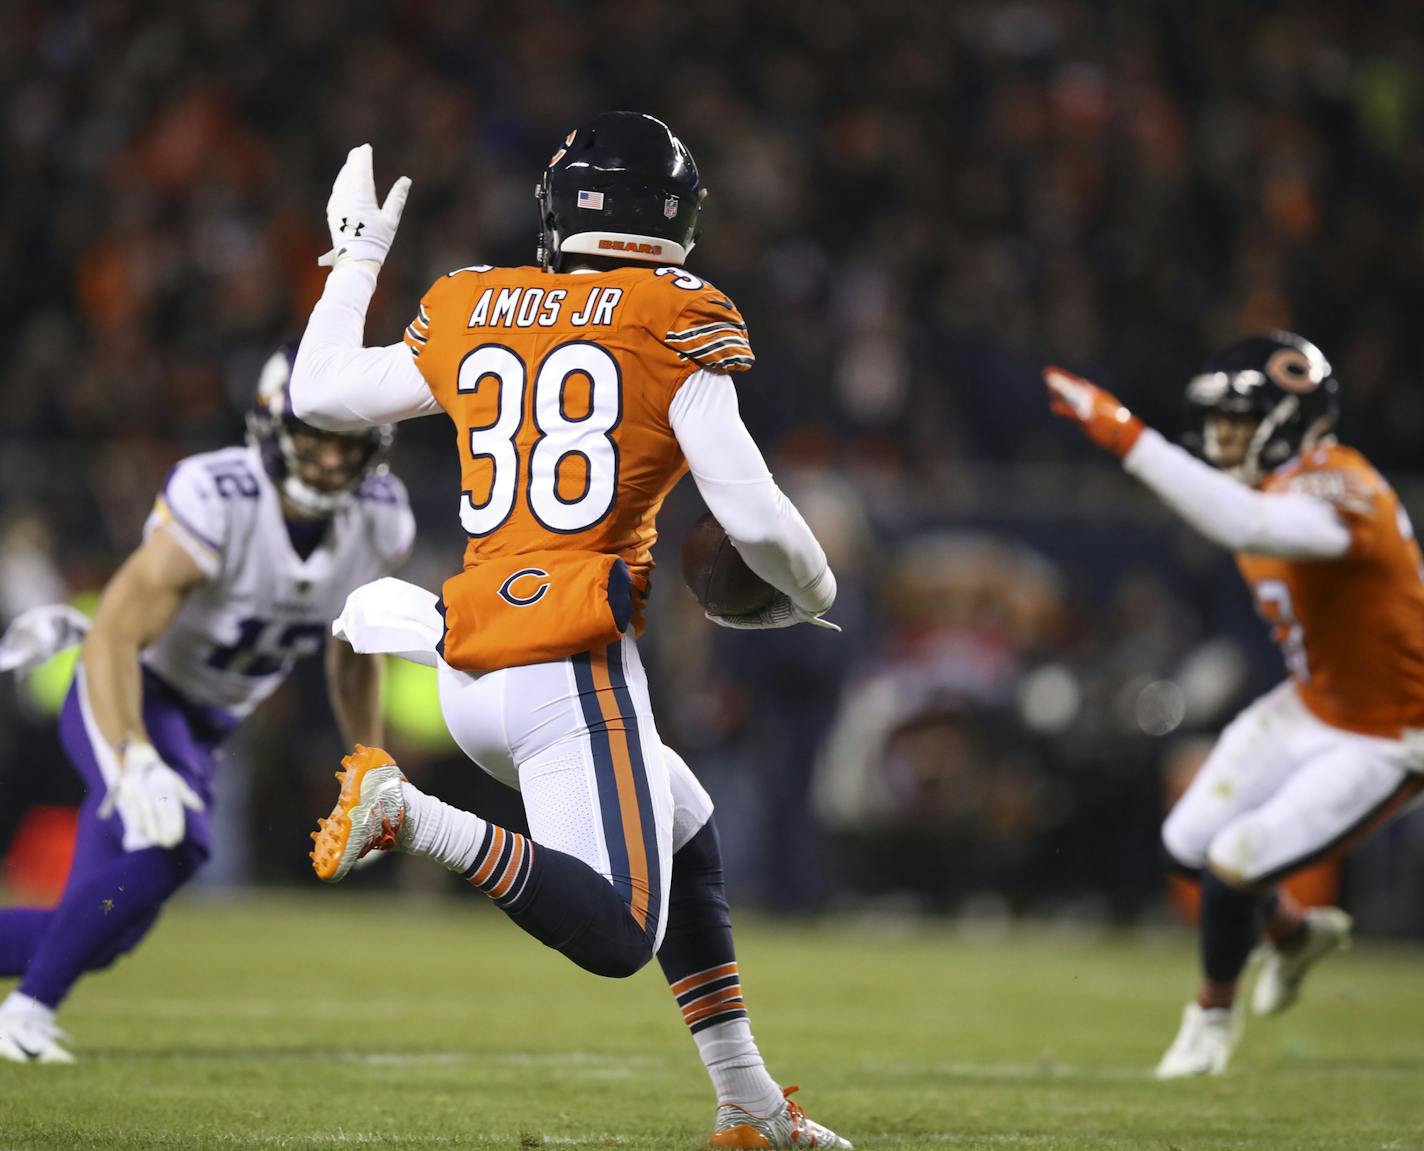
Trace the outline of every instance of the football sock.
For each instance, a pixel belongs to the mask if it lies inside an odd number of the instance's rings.
[[[433,796],[425,794],[406,780],[401,785],[408,816],[397,839],[400,849],[410,854],[431,858],[450,870],[463,873],[471,866],[485,837],[489,824],[477,815],[454,807]]]
[[[207,854],[186,844],[171,850],[152,848],[126,853],[85,875],[72,876],[41,938],[36,941],[19,991],[52,1008],[58,1006],[83,972],[105,967],[137,944],[156,920],[164,902],[194,873]]]
[[[736,960],[729,908],[725,896],[719,836],[712,818],[674,855],[666,933],[658,958],[721,1103],[733,1103],[756,1115],[767,1116],[780,1109],[784,1096],[769,1074],[752,1035]]]
[[[1269,908],[1265,918],[1264,933],[1278,949],[1288,952],[1300,946],[1306,939],[1308,932],[1301,906],[1287,893],[1282,891],[1275,898],[1274,905]]]
[[[592,974],[625,978],[640,969],[650,960],[658,922],[649,914],[640,926],[630,907],[607,878],[575,857],[534,843],[530,838],[493,824],[469,812],[454,807],[404,781],[402,788],[408,814],[400,836],[400,847],[405,852],[434,859],[484,893],[521,928]]]
[[[51,1007],[16,990],[11,992],[0,1004],[0,1014],[23,1015],[47,1024],[53,1024],[56,1011]]]
[[[1263,898],[1262,893],[1233,888],[1208,870],[1203,873],[1201,887],[1201,955],[1203,971],[1208,982],[1224,988],[1236,983],[1259,936],[1261,925],[1258,914]],[[1220,1007],[1229,1003],[1214,1002],[1201,1005]]]

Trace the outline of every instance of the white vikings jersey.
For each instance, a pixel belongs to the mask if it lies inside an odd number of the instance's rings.
[[[321,651],[349,592],[400,567],[412,549],[415,527],[403,484],[390,473],[374,474],[333,516],[325,537],[305,561],[290,542],[277,490],[254,449],[235,447],[189,457],[174,467],[144,527],[145,538],[161,527],[169,531],[209,578],[188,593],[170,625],[143,654],[143,664],[194,703],[219,708],[241,719],[281,684],[298,658]]]

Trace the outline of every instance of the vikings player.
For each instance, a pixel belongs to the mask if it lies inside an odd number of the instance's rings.
[[[1161,1079],[1223,1072],[1238,1038],[1237,985],[1249,954],[1263,936],[1264,965],[1251,997],[1254,1014],[1274,1015],[1294,1003],[1309,967],[1347,942],[1352,920],[1338,908],[1299,909],[1276,885],[1297,870],[1346,848],[1402,811],[1424,791],[1424,602],[1420,548],[1396,493],[1362,455],[1334,439],[1339,383],[1320,349],[1295,334],[1280,331],[1243,340],[1210,359],[1186,390],[1207,463],[1161,438],[1101,388],[1053,367],[1044,372],[1055,412],[1072,420],[1207,538],[1237,553],[1238,566],[1282,650],[1289,677],[1232,722],[1163,827],[1164,846],[1178,867],[1201,876],[1201,985],[1186,1007],[1178,1034],[1155,1071]]]
[[[0,910],[0,976],[23,977],[0,1007],[0,1059],[71,1063],[54,1013],[79,978],[133,949],[152,927],[165,901],[203,865],[212,850],[208,811],[221,745],[246,716],[287,677],[296,660],[326,648],[330,701],[346,740],[380,738],[380,664],[325,637],[350,590],[401,565],[413,544],[414,525],[402,485],[382,464],[393,435],[389,426],[345,434],[319,431],[292,416],[287,387],[294,348],[273,355],[263,370],[249,424],[248,445],[192,456],[175,465],[145,525],[143,542],[111,579],[99,603],[60,722],[63,747],[87,785],[69,881],[57,907]]]

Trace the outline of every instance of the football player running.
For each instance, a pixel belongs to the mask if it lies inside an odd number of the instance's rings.
[[[54,1020],[56,1010],[83,973],[102,968],[135,947],[152,927],[166,901],[205,863],[211,851],[209,812],[221,746],[243,719],[287,677],[297,659],[325,648],[330,701],[345,739],[381,738],[379,657],[359,655],[326,633],[351,590],[400,566],[413,544],[414,525],[403,487],[382,463],[392,436],[389,427],[331,434],[306,425],[291,414],[286,397],[292,353],[283,350],[266,363],[249,420],[249,445],[195,455],[174,466],[145,525],[143,542],[108,582],[89,631],[64,608],[40,608],[17,619],[0,645],[0,665],[32,664],[83,637],[81,658],[60,718],[61,743],[86,784],[70,876],[57,907],[0,909],[0,977],[23,977],[0,1007],[0,1059],[53,1063],[74,1061]]]
[[[462,478],[458,512],[468,540],[463,573],[446,582],[441,599],[393,580],[357,592],[338,626],[360,648],[415,649],[437,665],[444,718],[458,743],[485,771],[520,791],[532,834],[527,839],[416,790],[383,751],[365,747],[349,758],[338,803],[315,835],[314,865],[322,879],[340,880],[360,854],[377,847],[425,856],[462,875],[531,935],[597,975],[628,977],[656,955],[717,1091],[714,1147],[850,1147],[849,1143],[811,1121],[769,1075],[751,1033],[736,960],[711,800],[685,763],[660,741],[636,644],[661,501],[686,470],[750,566],[782,594],[757,616],[715,621],[749,629],[818,621],[834,600],[835,581],[820,545],[776,484],[740,418],[732,376],[754,363],[746,327],[732,300],[681,267],[694,246],[704,192],[691,154],[663,122],[620,111],[599,116],[561,141],[536,190],[541,224],[537,267],[467,267],[442,276],[425,295],[401,344],[363,349],[364,316],[408,193],[404,177],[377,206],[369,145],[351,150],[328,202],[332,270],[304,337],[293,380],[293,405],[313,424],[342,430],[445,412],[454,424]]]
[[[1234,719],[1163,826],[1163,842],[1174,864],[1201,877],[1201,958],[1203,977],[1197,997],[1186,1005],[1179,1032],[1155,1071],[1162,1079],[1223,1072],[1240,1035],[1237,983],[1258,940],[1265,958],[1251,1001],[1254,1014],[1271,1016],[1291,1006],[1311,965],[1348,943],[1352,919],[1338,908],[1299,909],[1277,885],[1290,874],[1352,844],[1408,807],[1424,788],[1424,603],[1420,549],[1398,496],[1361,454],[1334,439],[1340,384],[1317,347],[1287,331],[1242,340],[1210,359],[1186,389],[1202,439],[1206,463],[1147,428],[1106,391],[1054,367],[1044,371],[1054,411],[1074,421],[1203,535],[1231,551],[1283,653],[1290,677]]]

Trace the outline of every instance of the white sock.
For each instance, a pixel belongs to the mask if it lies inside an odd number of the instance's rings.
[[[24,1015],[50,1025],[54,1024],[55,1010],[47,1005],[17,991],[11,991],[0,1006],[0,1013],[11,1013]]]
[[[699,1030],[693,1037],[717,1093],[719,1104],[734,1104],[759,1117],[769,1117],[780,1109],[784,1096],[779,1086],[767,1071],[751,1032],[748,1018],[739,1018]]]
[[[406,780],[401,784],[407,814],[399,839],[399,847],[407,853],[433,859],[452,871],[463,873],[474,863],[487,831],[487,822],[472,813],[457,808],[422,792]]]

